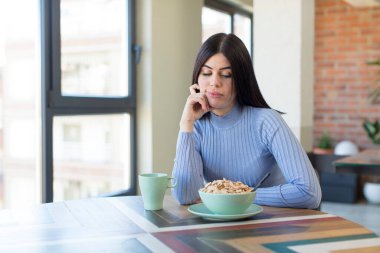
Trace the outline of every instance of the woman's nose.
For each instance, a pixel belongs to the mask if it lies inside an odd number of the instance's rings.
[[[217,75],[213,75],[210,81],[210,85],[213,86],[218,87],[220,84],[220,77]]]

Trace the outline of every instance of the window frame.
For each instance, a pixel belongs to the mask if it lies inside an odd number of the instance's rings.
[[[104,194],[104,196],[116,196],[135,195],[137,191],[136,139],[136,64],[138,59],[139,47],[134,44],[135,36],[135,5],[134,0],[127,0],[127,16],[125,20],[127,23],[127,40],[128,54],[125,58],[128,62],[128,96],[121,97],[81,96],[63,96],[61,92],[61,50],[60,27],[60,0],[40,0],[41,7],[41,25],[41,76],[42,86],[41,103],[42,151],[41,172],[42,194],[41,198],[43,203],[49,202],[53,202],[53,179],[54,175],[53,170],[53,117],[58,116],[91,115],[99,115],[120,114],[125,113],[129,114],[131,119],[130,134],[131,141],[130,142],[131,157],[130,164],[131,187],[126,190]]]
[[[224,1],[218,0],[204,0],[204,7],[206,7],[212,9],[216,11],[222,12],[229,15],[231,19],[231,28],[230,26],[231,33],[234,33],[234,15],[237,14],[244,16],[250,19],[251,21],[251,39],[250,37],[251,43],[251,47],[250,49],[252,53],[253,51],[253,13],[243,8],[236,5],[230,4]]]

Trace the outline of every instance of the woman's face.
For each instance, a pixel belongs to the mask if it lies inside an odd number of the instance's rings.
[[[200,92],[205,93],[209,103],[212,112],[220,116],[224,115],[231,111],[235,103],[236,99],[236,94],[233,83],[231,65],[227,58],[221,53],[218,53],[209,58],[202,67],[200,74],[198,77],[198,83],[200,87]]]

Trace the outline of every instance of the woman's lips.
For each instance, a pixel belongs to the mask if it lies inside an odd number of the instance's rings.
[[[222,93],[217,92],[213,91],[214,92],[208,92],[208,95],[212,98],[219,98],[223,96]]]

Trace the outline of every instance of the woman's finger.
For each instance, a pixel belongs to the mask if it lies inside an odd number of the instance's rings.
[[[200,104],[203,111],[208,112],[209,110],[209,105],[206,96],[203,94],[195,93],[197,94],[194,94],[190,95],[191,104],[195,104],[198,103]]]
[[[191,94],[195,94],[199,92],[200,88],[199,90],[199,85],[198,84],[194,84],[189,87],[190,91]]]

